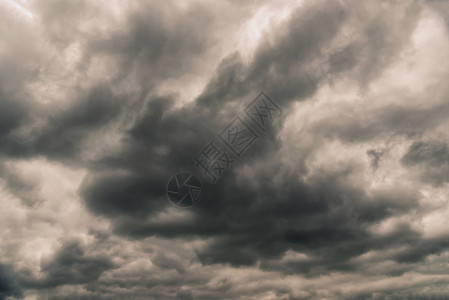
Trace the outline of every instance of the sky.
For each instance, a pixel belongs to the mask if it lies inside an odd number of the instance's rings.
[[[449,84],[449,2],[441,0],[417,1],[293,0],[234,0],[124,1],[0,0],[0,299],[405,299],[449,299]],[[171,178],[181,172],[192,174],[201,184],[201,199],[193,207],[178,207],[168,200],[167,188]],[[234,161],[215,181],[193,160],[211,141]],[[237,157],[221,139],[236,119],[249,126],[258,139]],[[244,113],[262,91],[280,110],[261,109],[263,114],[274,113],[262,130]]]

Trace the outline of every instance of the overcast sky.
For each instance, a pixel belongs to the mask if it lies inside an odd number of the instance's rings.
[[[425,1],[292,0],[261,1],[124,1],[0,0],[0,299],[384,299],[449,297],[449,162],[449,2],[441,0]],[[214,183],[209,182],[200,168],[194,166],[192,157],[212,140],[220,144],[219,133],[231,123],[262,90],[282,109],[265,131],[253,128],[259,139]],[[202,181],[202,200],[191,208],[178,208],[167,199],[166,186],[172,176],[182,171],[192,172]]]

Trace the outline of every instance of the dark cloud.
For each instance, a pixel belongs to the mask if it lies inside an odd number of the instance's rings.
[[[22,290],[13,276],[9,268],[4,265],[0,264],[0,298],[2,299],[6,299],[9,297],[17,297],[18,299],[22,299],[23,295]]]
[[[377,169],[378,168],[381,161],[382,156],[385,154],[385,150],[381,149],[382,150],[371,149],[367,151],[367,155],[369,156],[371,161],[371,167],[372,165],[373,169]]]
[[[448,165],[449,161],[449,150],[448,146],[445,142],[437,141],[415,141],[410,147],[402,159],[403,164],[410,167],[420,167],[421,178],[424,182],[428,182],[437,185],[441,185],[449,181],[449,169]]]
[[[45,199],[38,196],[40,184],[9,165],[41,157],[84,172],[77,194],[94,221],[86,225],[95,241],[87,247],[79,240],[66,239],[52,257],[40,259],[40,271],[19,264],[13,271],[23,288],[50,299],[151,299],[238,299],[247,291],[250,298],[365,298],[396,294],[396,289],[365,287],[349,293],[337,288],[328,292],[304,283],[301,293],[279,283],[241,288],[227,272],[247,278],[244,272],[262,272],[272,281],[283,276],[319,281],[322,277],[343,274],[367,278],[380,275],[398,281],[432,256],[444,255],[449,246],[443,236],[432,237],[405,220],[420,219],[435,208],[421,199],[430,192],[405,175],[402,181],[386,178],[396,166],[417,171],[422,181],[441,189],[448,180],[448,143],[425,137],[446,123],[447,106],[443,87],[430,105],[416,105],[422,95],[400,90],[385,98],[377,91],[391,88],[378,82],[393,66],[416,47],[416,28],[429,12],[425,3],[413,2],[305,1],[293,9],[285,3],[284,11],[290,14],[279,24],[263,14],[278,8],[265,1],[226,4],[150,2],[104,7],[95,2],[34,1],[28,8],[33,11],[45,43],[39,45],[44,51],[27,49],[14,36],[7,36],[9,52],[17,51],[17,57],[0,54],[0,65],[0,172],[6,190],[22,200],[17,215]],[[200,176],[201,170],[194,168],[192,157],[212,139],[224,148],[217,135],[262,90],[266,91],[285,111],[265,133],[255,128],[260,138],[215,185],[203,178],[204,199],[189,211],[178,210],[166,200],[166,182],[179,171],[192,171]],[[253,53],[240,53],[234,35],[242,28],[259,37]],[[21,296],[21,290],[6,270],[0,267],[0,295]],[[381,142],[392,137],[412,144],[402,159],[394,156],[396,149]],[[198,76],[204,80],[194,97],[184,104],[183,87]],[[353,102],[337,94],[334,101],[319,102],[340,89],[357,96]],[[49,103],[29,100],[42,97],[43,89],[55,100]],[[253,18],[261,14],[268,25],[266,32]],[[111,226],[104,231],[92,229],[102,222]],[[176,246],[168,253],[163,246],[167,241]],[[68,64],[63,73],[54,76],[55,69]],[[186,245],[195,251],[190,258],[185,252]],[[46,214],[59,212],[48,204]],[[149,258],[137,256],[148,250]],[[69,227],[62,219],[60,229]]]
[[[447,144],[443,142],[439,141],[417,141],[412,144],[402,160],[403,163],[411,166],[419,164],[426,164],[430,166],[439,166],[444,165],[449,162],[449,150]]]
[[[247,83],[253,89],[267,89],[276,100],[285,105],[291,101],[309,96],[315,92],[320,81],[324,76],[321,69],[313,65],[322,59],[319,53],[331,44],[332,39],[336,37],[348,14],[342,5],[336,2],[317,1],[313,3],[306,3],[304,7],[294,12],[285,33],[280,35],[279,39],[272,43],[265,41],[261,43],[256,51],[254,59],[248,69]]]
[[[32,177],[27,177],[26,174],[21,173],[14,169],[6,166],[0,167],[0,172],[7,188],[9,192],[16,196],[26,205],[31,207],[42,201],[35,193],[35,189],[39,186],[39,179]]]
[[[175,258],[171,258],[167,256],[163,253],[159,253],[152,259],[152,263],[157,266],[161,268],[170,269],[175,269],[179,274],[183,274],[186,272],[185,268],[181,262]]]
[[[249,65],[245,65],[237,53],[223,59],[203,93],[191,104],[181,109],[172,109],[170,97],[151,97],[142,115],[128,133],[126,150],[115,157],[105,158],[101,163],[105,171],[91,177],[83,186],[82,195],[93,212],[111,218],[118,233],[139,237],[157,235],[174,237],[187,235],[213,237],[213,242],[196,253],[203,264],[228,263],[235,266],[253,265],[260,260],[280,257],[289,249],[301,250],[323,261],[320,272],[339,267],[345,261],[362,254],[371,248],[373,238],[368,231],[369,227],[393,215],[401,215],[417,207],[417,194],[413,191],[384,191],[368,196],[363,189],[350,186],[350,176],[359,172],[354,165],[337,172],[320,174],[308,182],[296,179],[308,173],[306,169],[294,173],[284,172],[280,164],[276,165],[275,153],[280,147],[276,131],[267,134],[254,150],[247,153],[248,158],[226,176],[218,186],[205,185],[208,196],[195,210],[195,218],[191,224],[172,222],[159,224],[147,220],[148,216],[154,216],[168,205],[164,200],[164,184],[171,175],[168,171],[191,169],[191,157],[225,125],[232,112],[243,106],[252,90],[265,88],[284,109],[288,110],[291,101],[304,99],[314,93],[324,78],[324,71],[314,66],[327,62],[325,52],[339,36],[340,28],[348,23],[359,22],[368,13],[363,5],[356,10],[360,15],[352,16],[348,6],[320,1],[307,4],[293,13],[285,31],[274,43],[263,39]],[[365,85],[369,78],[374,78],[390,60],[375,61],[385,52],[399,51],[406,43],[417,21],[418,7],[392,6],[401,11],[414,11],[399,21],[407,25],[399,40],[385,42],[390,33],[383,23],[392,23],[396,12],[377,11],[367,24],[361,23],[361,38],[356,37],[354,43],[363,43],[362,50],[354,46],[335,50],[329,59],[335,66],[335,55],[343,55],[341,51],[365,51],[369,58],[358,71],[368,74],[362,80]],[[236,177],[243,168],[255,168],[258,162],[264,162],[264,167],[257,170],[253,178]],[[357,140],[359,126],[349,124],[347,136]],[[333,68],[337,73],[354,69],[354,61]],[[345,131],[326,120],[323,136],[335,130]],[[371,138],[370,133],[363,132],[358,135],[366,140]],[[281,178],[282,184],[273,184],[273,177]],[[391,122],[396,122],[399,117],[391,113]],[[354,120],[349,118],[340,121],[345,122]],[[112,165],[116,171],[108,171]],[[380,49],[373,42],[382,45]]]
[[[43,153],[51,157],[58,158],[76,157],[82,149],[84,140],[90,132],[102,127],[112,120],[117,118],[124,103],[123,100],[113,94],[108,87],[99,86],[93,88],[83,97],[68,108],[50,117],[46,126],[40,133],[39,136],[33,144],[37,153]]]
[[[117,72],[106,76],[84,89],[80,89],[81,83],[75,89],[75,95],[69,94],[69,105],[62,101],[49,108],[45,105],[28,104],[23,92],[25,83],[41,81],[38,63],[26,65],[27,69],[19,68],[18,58],[14,56],[12,62],[5,56],[0,66],[8,75],[5,79],[5,92],[1,91],[0,112],[3,116],[0,123],[0,136],[3,140],[2,147],[4,152],[11,156],[43,155],[67,161],[78,159],[85,139],[111,120],[116,120],[124,116],[129,118],[145,106],[147,95],[165,79],[178,77],[188,72],[199,72],[202,67],[197,67],[201,58],[210,47],[213,39],[210,33],[204,30],[209,25],[214,26],[209,7],[198,4],[193,5],[183,12],[173,3],[168,2],[161,5],[154,3],[142,4],[132,8],[125,18],[123,29],[105,34],[94,31],[87,32],[83,27],[101,8],[91,3],[83,1],[76,4],[57,0],[49,2],[36,1],[33,5],[53,43],[58,51],[63,51],[80,42],[81,55],[80,60],[76,65],[76,72],[86,73],[95,59],[111,58],[112,62],[118,64]],[[11,131],[26,126],[37,128],[27,135],[12,135]],[[6,88],[8,81],[15,76],[19,79],[10,86],[17,86],[21,93],[10,91],[11,87]],[[128,89],[125,94],[117,87],[124,83],[137,86],[134,91]],[[20,53],[25,61],[36,53]],[[42,67],[42,71],[53,71],[46,67]],[[83,73],[84,80],[90,80]]]
[[[236,110],[224,106],[227,101],[236,104],[243,100],[248,99],[249,87],[253,88],[256,83],[256,76],[263,79],[265,73],[271,69],[271,64],[279,64],[288,65],[287,61],[277,61],[274,57],[283,57],[295,60],[296,55],[290,55],[289,51],[296,51],[295,45],[290,43],[305,38],[304,45],[308,45],[308,37],[318,44],[336,34],[335,24],[319,23],[318,26],[323,26],[322,33],[315,38],[305,29],[315,26],[315,19],[309,18],[305,21],[300,18],[305,12],[292,19],[288,36],[283,39],[278,46],[269,47],[261,46],[253,63],[245,69],[237,53],[222,60],[215,75],[195,103],[185,109],[174,111],[169,111],[170,106],[165,99],[156,98],[148,104],[145,116],[137,121],[130,133],[129,145],[138,147],[120,155],[137,161],[141,164],[142,160],[147,162],[148,170],[152,164],[162,171],[158,174],[154,172],[141,174],[144,181],[149,176],[153,178],[166,178],[164,169],[169,169],[174,166],[179,169],[191,168],[191,158],[208,140],[207,136],[212,137],[226,124],[226,117],[230,120],[231,113]],[[321,4],[311,8],[319,13],[329,14],[336,22],[340,22],[341,9],[327,8],[322,13]],[[165,154],[155,155],[148,150],[167,146],[171,149]],[[163,197],[163,190],[159,189],[158,194],[153,196],[154,202]],[[145,158],[140,152],[141,144],[146,145],[145,152]],[[312,47],[308,46],[302,51],[307,54]],[[282,104],[284,97],[275,99]],[[257,87],[262,87],[267,85],[260,83]],[[297,86],[297,82],[292,82],[292,86]],[[219,110],[220,118],[215,117]],[[278,70],[279,74],[284,74],[284,71]],[[273,74],[272,78],[279,78]],[[182,132],[176,131],[182,128]],[[131,166],[127,164],[127,169]],[[304,26],[300,25],[305,22]]]
[[[1,98],[0,105],[1,105],[0,110],[1,115],[0,118],[0,135],[3,139],[14,129],[18,127],[22,120],[26,118],[27,114],[27,109],[25,104],[20,101],[16,99],[11,99],[11,95],[4,93],[0,96],[0,100]]]
[[[379,138],[387,139],[393,136],[404,136],[408,138],[417,138],[441,125],[444,122],[448,105],[444,103],[427,108],[409,106],[389,105],[380,109],[369,110],[369,114],[362,115],[352,118],[331,118],[316,124],[315,128],[320,134],[329,138],[333,138],[352,143],[365,142]],[[351,114],[350,112],[342,111],[342,114]]]
[[[214,25],[209,7],[198,4],[191,5],[184,11],[180,11],[173,2],[158,3],[148,2],[139,5],[132,9],[121,31],[115,32],[109,37],[92,38],[89,42],[87,51],[91,56],[98,55],[112,56],[121,68],[116,78],[120,81],[135,76],[138,83],[146,90],[151,90],[164,79],[177,77],[188,72],[196,72],[198,67],[193,63],[200,63],[201,55],[205,55],[207,50],[212,44],[213,40],[207,28]]]
[[[97,280],[103,272],[114,267],[114,265],[110,259],[99,255],[87,255],[79,240],[70,240],[65,242],[52,258],[41,263],[41,267],[43,278],[37,278],[31,274],[29,270],[21,270],[18,276],[22,285],[28,288],[39,289],[50,289],[61,285],[70,284],[86,284]]]

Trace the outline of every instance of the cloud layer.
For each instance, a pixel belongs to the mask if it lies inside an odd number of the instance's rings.
[[[444,83],[449,71],[448,6],[442,1],[242,1],[164,1],[14,1],[0,4],[0,129],[0,240],[0,298],[13,299],[362,299],[449,296],[447,217],[449,213],[447,194],[449,150],[447,129],[448,90]],[[267,92],[284,111],[266,132],[256,129],[259,138],[213,185],[191,159],[237,116],[244,116],[244,108],[261,91]],[[167,180],[180,171],[194,172],[203,182],[203,199],[192,209],[178,209],[166,199]]]

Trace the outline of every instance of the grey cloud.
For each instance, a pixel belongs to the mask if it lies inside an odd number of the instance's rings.
[[[50,116],[46,126],[39,132],[38,136],[32,144],[36,153],[42,153],[57,159],[70,157],[75,159],[82,149],[84,140],[89,133],[106,125],[112,120],[117,119],[124,105],[124,99],[112,93],[109,87],[103,86],[95,86],[84,95],[81,92],[80,99],[75,100],[73,105],[67,109],[58,112],[57,114]]]
[[[283,34],[275,44],[271,44],[267,41],[261,43],[256,51],[254,60],[248,68],[247,83],[253,89],[267,89],[273,97],[283,105],[287,105],[292,100],[304,98],[314,93],[323,75],[309,63],[319,59],[320,50],[327,46],[338,33],[340,28],[344,23],[347,13],[341,5],[336,2],[317,1],[313,3],[306,3],[305,9],[299,9],[293,13],[287,32]]]
[[[0,96],[1,101],[0,102],[0,135],[3,140],[10,134],[12,130],[16,128],[20,125],[22,120],[26,118],[27,112],[26,104],[17,99],[11,99],[11,95],[5,93],[1,93],[4,94]]]
[[[412,167],[416,166],[420,167],[421,179],[425,182],[429,182],[435,185],[441,185],[449,181],[449,169],[448,165],[449,161],[449,150],[448,146],[445,142],[437,141],[415,141],[409,148],[407,152],[402,159],[402,163],[407,166]]]
[[[226,101],[237,103],[243,99],[248,98],[249,87],[254,88],[255,86],[271,88],[264,83],[257,82],[256,78],[263,78],[269,70],[271,64],[281,64],[287,67],[289,59],[295,60],[295,56],[289,52],[296,51],[293,41],[304,39],[303,43],[305,48],[302,52],[312,54],[307,38],[313,38],[307,29],[316,25],[323,27],[319,36],[313,39],[314,43],[323,44],[337,32],[335,25],[341,22],[342,8],[329,7],[324,10],[324,14],[329,15],[335,23],[331,25],[324,23],[315,24],[316,20],[308,17],[304,23],[301,18],[305,12],[294,17],[290,23],[292,28],[289,32],[289,36],[282,39],[278,46],[269,47],[264,51],[265,45],[260,46],[254,62],[245,70],[237,55],[233,55],[224,59],[217,70],[217,74],[192,106],[173,113],[165,112],[169,109],[169,105],[161,102],[158,98],[148,104],[147,115],[137,122],[131,133],[131,145],[138,141],[137,147],[128,153],[122,153],[133,160],[146,161],[150,160],[160,166],[166,164],[164,168],[170,169],[171,164],[181,169],[191,165],[191,157],[207,140],[207,136],[211,136],[214,128],[216,133],[225,124],[224,120],[232,110],[222,107],[219,119],[215,115],[219,103],[223,105]],[[164,163],[159,159],[150,156],[147,150],[168,144],[171,149],[170,156],[163,157]],[[146,158],[135,152],[143,142],[152,146],[146,148]],[[321,5],[312,6],[312,10],[319,14],[323,13],[320,9]],[[181,127],[184,132],[171,135],[173,131]],[[285,97],[277,97],[276,100],[282,104]],[[278,63],[276,57],[286,57]],[[145,136],[138,135],[140,130],[145,132]],[[157,177],[154,172],[145,176]],[[159,191],[159,197],[163,197],[163,192]],[[279,74],[284,74],[284,71],[279,69]],[[157,137],[153,137],[156,131],[158,133]],[[161,119],[162,115],[166,115],[165,119]],[[144,125],[146,129],[138,129]],[[279,56],[285,50],[285,55]],[[297,86],[295,81],[291,86]]]
[[[32,8],[36,11],[46,30],[44,31],[50,38],[56,46],[62,47],[66,46],[75,39],[79,39],[82,33],[80,28],[81,23],[86,21],[90,18],[94,17],[98,11],[94,5],[89,5],[88,1],[83,1],[71,2],[56,0],[49,1],[36,1],[32,3]]]
[[[0,68],[4,69],[5,79],[5,87],[0,100],[1,113],[0,136],[3,141],[2,152],[12,156],[27,156],[39,154],[63,160],[80,160],[79,153],[85,138],[112,119],[116,120],[124,115],[135,115],[145,104],[146,97],[165,79],[178,77],[193,70],[197,73],[202,68],[196,66],[211,44],[213,36],[204,30],[209,24],[213,26],[213,21],[209,16],[209,7],[198,4],[189,7],[187,11],[180,11],[173,2],[160,5],[153,3],[142,4],[132,8],[126,17],[123,30],[113,31],[106,36],[99,33],[87,34],[81,27],[93,17],[100,8],[94,4],[83,1],[76,4],[57,1],[32,3],[36,13],[50,34],[55,47],[62,50],[80,41],[81,59],[75,70],[84,79],[89,79],[84,75],[95,58],[109,57],[119,65],[117,74],[111,74],[109,79],[104,78],[101,82],[87,87],[87,92],[76,86],[75,95],[69,95],[72,104],[67,107],[57,104],[52,109],[26,101],[25,96],[6,86],[10,78],[19,77],[10,86],[16,86],[19,91],[24,88],[19,83],[37,82],[42,79],[39,73],[38,62],[26,65],[29,69],[19,68],[18,60],[27,61],[32,57],[45,54],[21,51],[12,59],[3,56],[3,63]],[[46,124],[38,124],[39,129],[19,138],[11,134],[12,130],[32,126],[36,127],[36,120],[44,119]],[[134,81],[137,91],[120,93],[121,86],[128,81]],[[126,110],[134,102],[132,109]],[[173,24],[167,25],[174,20],[178,20]],[[48,68],[41,71],[49,72]],[[197,34],[201,29],[202,35]]]
[[[426,3],[426,4],[442,17],[442,18],[446,24],[447,27],[449,27],[449,3],[448,5],[447,1],[437,0],[427,0]]]
[[[35,190],[40,185],[39,179],[33,177],[27,176],[15,169],[5,166],[0,166],[0,173],[4,181],[9,192],[16,196],[26,205],[31,207],[41,202],[41,199],[36,195]]]
[[[28,269],[18,271],[18,278],[22,285],[28,288],[39,289],[47,289],[66,284],[86,284],[97,280],[103,272],[114,267],[114,265],[110,259],[96,255],[90,255],[86,254],[79,241],[75,240],[69,240],[65,242],[52,259],[41,262],[41,272],[45,275],[41,278],[37,278],[32,275]]]
[[[78,162],[82,162],[83,158],[80,155],[87,137],[94,132],[105,127],[112,120],[116,120],[128,104],[124,104],[122,96],[113,94],[108,86],[99,85],[91,88],[85,93],[81,93],[73,102],[69,107],[60,107],[54,108],[54,111],[40,115],[41,107],[33,107],[32,111],[41,118],[45,117],[45,123],[25,134],[12,133],[10,132],[3,137],[4,143],[0,149],[5,155],[18,158],[25,158],[39,155],[43,155],[59,160]],[[10,131],[13,129],[18,130],[27,126],[32,126],[35,121],[30,119],[26,120],[26,113],[20,118],[16,118],[16,122]],[[18,104],[25,107],[25,104]],[[9,118],[5,118],[5,123],[8,119]],[[4,112],[8,113],[8,109]]]
[[[159,253],[154,257],[151,259],[152,263],[157,266],[161,268],[170,269],[175,269],[179,274],[183,274],[187,271],[184,269],[186,269],[183,265],[179,260],[175,258],[169,257],[163,253]]]
[[[353,17],[348,5],[320,2],[306,5],[293,14],[285,34],[272,45],[267,41],[262,41],[251,63],[246,67],[236,53],[222,60],[215,75],[195,102],[182,110],[170,110],[170,101],[155,97],[148,104],[145,112],[129,133],[129,148],[117,158],[107,158],[102,162],[125,170],[125,175],[109,175],[94,178],[82,188],[82,195],[94,212],[111,217],[118,233],[139,237],[151,235],[180,236],[190,235],[215,236],[214,243],[197,253],[203,263],[230,263],[234,265],[251,265],[260,259],[280,256],[289,248],[306,251],[321,257],[330,255],[334,261],[344,261],[368,251],[372,244],[367,227],[395,214],[403,214],[417,206],[417,194],[400,191],[398,195],[386,193],[369,197],[363,192],[344,183],[344,178],[358,171],[350,166],[341,173],[323,174],[310,184],[294,179],[274,164],[265,164],[275,168],[261,170],[250,182],[257,182],[260,190],[254,190],[234,180],[237,170],[232,172],[217,186],[206,186],[211,199],[200,203],[195,213],[196,217],[192,224],[156,224],[143,220],[164,208],[168,203],[161,202],[164,196],[163,183],[170,175],[166,170],[190,168],[191,157],[207,140],[229,114],[229,104],[240,104],[252,90],[261,87],[266,88],[286,110],[291,101],[304,99],[315,92],[323,75],[311,62],[327,61],[319,55],[339,34],[339,28],[354,17],[358,20],[369,13],[361,6],[359,15]],[[408,27],[401,35],[402,39],[390,44],[386,42],[388,30],[376,27],[377,21],[362,26],[363,38],[376,37],[375,43],[386,44],[383,51],[399,51],[406,43],[416,22],[419,8],[393,5],[395,9],[402,11],[412,10],[416,13],[403,20]],[[279,145],[274,131],[252,154],[256,157],[240,164],[250,167],[258,161],[270,161]],[[362,68],[372,79],[389,61],[381,61],[379,65],[365,64]],[[394,24],[394,16],[377,12],[375,17]],[[278,187],[269,181],[274,176],[282,176],[284,185]],[[376,56],[376,46],[369,41],[361,51],[369,51]],[[354,69],[353,62],[337,68],[336,72]],[[165,155],[154,150],[164,145],[170,149]],[[338,125],[325,125],[324,136]],[[364,132],[359,135],[369,140],[370,134]],[[398,197],[405,197],[405,201],[396,202]],[[349,130],[360,130],[351,124]],[[222,110],[217,118],[215,109]],[[358,138],[351,131],[348,136]],[[367,82],[367,76],[362,81]]]
[[[2,299],[6,299],[9,297],[18,297],[15,299],[21,299],[23,298],[23,294],[22,289],[19,285],[16,280],[13,276],[12,273],[8,267],[2,264],[0,264],[0,298]]]
[[[427,164],[431,166],[438,166],[443,165],[449,162],[449,150],[447,144],[443,142],[439,141],[426,141],[428,142],[421,141],[417,141],[412,144],[402,160],[404,164],[414,166],[412,165],[423,164],[421,163]]]
[[[200,63],[201,55],[205,55],[208,48],[214,40],[206,29],[214,25],[207,7],[199,4],[190,6],[186,11],[179,11],[175,4],[170,2],[162,3],[148,2],[140,4],[127,18],[123,30],[117,32],[106,38],[90,39],[87,51],[91,56],[98,55],[110,55],[120,64],[120,71],[116,80],[125,80],[127,76],[136,75],[137,81],[145,90],[151,90],[164,79],[177,77],[188,72],[197,71],[196,64]]]
[[[448,108],[447,104],[443,103],[427,108],[414,107],[398,105],[388,105],[379,109],[375,109],[368,111],[371,113],[351,118],[330,118],[325,121],[319,122],[314,126],[316,131],[321,135],[327,138],[336,139],[351,143],[366,142],[378,138],[382,138],[396,136],[403,136],[411,139],[420,137],[441,125],[445,120]]]
[[[102,11],[98,4],[86,2],[38,1],[33,4],[51,49],[59,53],[74,43],[79,43],[80,57],[73,70],[88,83],[76,86],[66,100],[52,107],[29,104],[23,91],[28,83],[39,81],[37,63],[19,69],[18,58],[9,63],[3,56],[0,69],[12,75],[0,87],[0,151],[4,160],[43,157],[85,170],[87,174],[79,188],[79,195],[92,216],[111,223],[111,233],[93,233],[99,243],[96,247],[110,247],[110,236],[119,236],[129,243],[141,242],[150,237],[188,241],[199,240],[201,245],[195,248],[195,262],[157,250],[150,258],[156,272],[135,276],[141,271],[137,265],[117,265],[111,261],[114,254],[104,257],[90,252],[78,241],[66,241],[53,257],[41,262],[41,276],[35,276],[29,269],[15,270],[21,286],[29,290],[37,290],[51,299],[128,298],[200,299],[241,298],[244,292],[233,290],[232,280],[223,280],[213,287],[208,275],[191,269],[226,268],[253,268],[276,273],[272,276],[296,275],[310,280],[335,273],[374,275],[366,268],[386,259],[396,266],[381,274],[394,280],[410,271],[432,254],[440,255],[449,248],[442,238],[428,239],[407,224],[400,224],[381,237],[371,230],[388,219],[425,211],[418,187],[398,186],[368,190],[369,183],[357,184],[352,179],[363,176],[365,169],[356,163],[344,162],[311,171],[309,161],[325,143],[335,141],[352,146],[395,135],[418,140],[445,121],[448,109],[445,103],[423,108],[406,104],[390,104],[370,109],[362,116],[350,110],[344,115],[335,113],[312,124],[308,133],[313,137],[307,150],[292,145],[292,156],[297,156],[298,165],[285,163],[280,151],[291,141],[281,139],[281,132],[295,105],[310,100],[321,87],[344,77],[363,98],[373,81],[381,77],[409,45],[425,4],[413,2],[306,1],[292,12],[288,20],[260,39],[251,61],[247,62],[238,52],[232,51],[217,59],[214,46],[225,44],[216,32],[225,33],[214,6],[199,2],[182,7],[172,2],[137,3],[130,6],[119,23],[122,28],[92,29],[87,24]],[[171,207],[165,196],[166,182],[179,171],[193,170],[192,157],[224,127],[259,90],[266,90],[286,112],[277,122],[216,185],[203,183],[208,196],[190,211],[188,221],[166,217]],[[422,140],[413,144],[401,161],[404,167],[418,168],[422,180],[441,187],[446,181],[447,144]],[[203,74],[208,83],[194,100],[183,106],[177,106],[182,91],[159,92],[160,85],[207,71],[211,56],[217,66],[214,74]],[[119,145],[92,158],[84,157],[93,136],[106,134],[115,129]],[[26,202],[32,202],[32,184],[6,169],[2,172],[9,189]],[[118,69],[97,82],[89,82],[88,71],[96,59],[108,58]],[[245,12],[222,14],[227,23],[246,24],[244,19],[268,2],[246,2],[239,7]],[[273,297],[295,298],[287,287],[274,286],[248,288],[249,298],[272,292]],[[382,169],[384,151],[362,144],[374,169]],[[383,252],[382,256],[360,264],[354,261],[370,251]],[[282,260],[289,250],[307,255],[308,260]],[[305,298],[319,298],[321,294],[313,287],[305,288]],[[375,292],[363,291],[353,297],[374,297]],[[34,55],[25,51],[18,57],[28,59]],[[29,134],[16,133],[28,127],[33,129]],[[334,298],[345,298],[346,294],[336,292]],[[19,295],[6,284],[8,293]],[[180,284],[190,288],[182,291]]]
[[[299,267],[294,271],[302,273],[321,273],[329,269],[345,267],[345,261],[359,255],[373,247],[389,248],[394,239],[378,240],[367,231],[368,227],[392,215],[401,215],[418,206],[417,195],[409,191],[380,191],[372,197],[364,196],[363,191],[351,188],[345,181],[349,173],[323,174],[311,183],[296,182],[288,179],[287,174],[283,174],[285,186],[279,187],[267,181],[273,176],[272,169],[268,168],[258,174],[258,180],[266,182],[258,189],[249,189],[245,183],[228,178],[221,188],[217,189],[208,202],[198,206],[198,219],[189,224],[173,222],[165,225],[127,221],[117,223],[119,232],[129,235],[141,236],[152,235],[181,236],[192,235],[215,236],[212,243],[196,252],[199,258],[204,264],[219,263],[229,263],[236,266],[243,265],[252,265],[261,260],[279,257],[289,248],[312,255],[323,262],[306,268]]]
[[[367,155],[370,157],[371,161],[371,166],[375,169],[377,169],[378,168],[381,161],[382,157],[385,153],[385,150],[383,149],[381,150],[371,149],[367,151]]]

